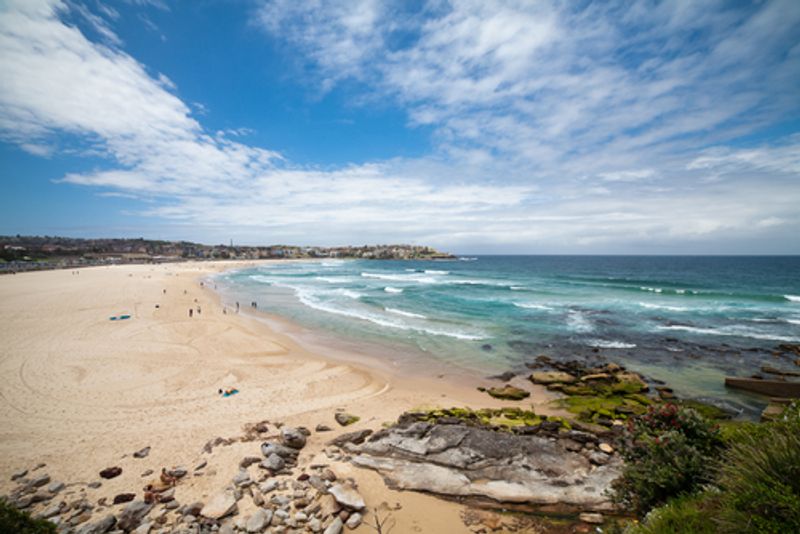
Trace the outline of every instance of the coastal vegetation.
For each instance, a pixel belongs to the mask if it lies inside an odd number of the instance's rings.
[[[7,502],[7,500],[0,498],[0,532],[6,533],[25,534],[56,534],[56,525],[46,520],[32,518],[29,513],[21,510]]]
[[[629,534],[704,533],[779,533],[800,531],[800,401],[794,401],[773,422],[729,424],[726,432],[720,432],[708,421],[691,409],[662,408],[658,416],[648,415],[637,419],[630,429],[629,439],[622,452],[627,462],[623,475],[618,481],[615,497],[622,503],[629,505],[643,518],[642,524],[629,528]],[[663,505],[648,511],[648,506],[658,503]],[[675,478],[666,483],[668,472]],[[663,441],[672,436],[672,445]],[[668,430],[677,423],[679,430]]]

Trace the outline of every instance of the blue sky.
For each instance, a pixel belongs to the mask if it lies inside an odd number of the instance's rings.
[[[2,0],[0,12],[0,234],[52,234],[89,237],[127,236],[216,242],[320,244],[411,242],[467,253],[800,253],[800,3],[793,1],[737,2],[464,2],[318,1]]]

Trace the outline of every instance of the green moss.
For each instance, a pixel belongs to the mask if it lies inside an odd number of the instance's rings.
[[[675,403],[683,407],[693,409],[705,418],[718,421],[721,420],[731,419],[731,414],[724,410],[716,406],[695,400],[683,400]]]

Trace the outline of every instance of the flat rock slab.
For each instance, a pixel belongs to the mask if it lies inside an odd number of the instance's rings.
[[[390,488],[423,491],[451,497],[466,498],[490,504],[513,503],[529,509],[568,513],[609,510],[613,506],[605,492],[621,473],[622,461],[617,455],[604,455],[605,465],[594,465],[586,455],[568,449],[573,440],[537,435],[519,435],[478,426],[454,425],[439,425],[418,421],[399,425],[380,431],[360,447],[350,446],[354,465],[377,470]]]

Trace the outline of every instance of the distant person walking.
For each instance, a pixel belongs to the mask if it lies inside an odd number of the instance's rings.
[[[193,316],[193,310],[191,307],[188,311],[188,314],[191,319]]]

